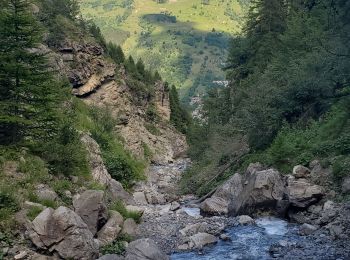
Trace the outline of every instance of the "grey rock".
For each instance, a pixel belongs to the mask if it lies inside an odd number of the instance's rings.
[[[170,211],[171,209],[171,211],[175,211],[179,209],[181,206],[178,202],[175,201],[171,203]]]
[[[130,194],[126,191],[124,189],[121,183],[113,179],[111,179],[108,184],[107,189],[111,196],[111,199],[114,200],[121,200],[127,204],[131,204],[129,205],[135,204],[135,202],[131,194]]]
[[[302,235],[309,235],[315,232],[318,228],[317,226],[312,225],[305,223],[304,224],[300,226],[299,233]]]
[[[160,250],[153,240],[149,239],[140,239],[130,243],[128,247],[127,247],[125,260],[169,260],[169,257],[164,253]]]
[[[136,222],[135,223],[134,219],[129,218],[124,221],[124,223],[122,233],[125,234],[129,235],[133,237],[137,235],[138,233],[138,228]]]
[[[240,215],[242,216],[238,216],[237,219],[238,223],[241,225],[250,225],[255,223],[254,218],[253,220],[250,216],[244,215]]]
[[[305,180],[304,179],[301,179],[297,180],[289,180],[288,182],[287,193],[289,201],[291,205],[299,208],[306,208],[313,204],[314,204],[320,200],[324,195],[325,194],[323,188],[320,186],[311,184]]]
[[[88,226],[94,236],[98,230],[106,223],[107,219],[107,211],[106,206],[104,202],[104,192],[95,190],[88,190],[79,195],[74,197],[73,202],[73,206],[75,211],[83,220]]]
[[[200,249],[207,245],[215,243],[219,240],[214,236],[210,234],[206,233],[198,233],[190,237],[189,247],[195,249]]]
[[[37,197],[41,200],[48,200],[55,201],[58,197],[57,193],[49,187],[47,185],[43,184],[40,184],[36,186],[36,193]]]
[[[342,185],[342,192],[345,193],[350,193],[350,177],[347,177],[343,180]]]
[[[98,246],[95,242],[92,234],[82,219],[76,213],[69,209],[62,206],[55,210],[47,208],[36,217],[28,228],[29,237],[35,246],[42,250],[52,253],[56,253],[63,259],[77,259],[87,260],[96,258],[98,255]]]
[[[278,202],[282,200],[284,195],[285,191],[284,183],[279,172],[273,169],[258,171],[254,171],[250,174],[244,176],[245,180],[243,181],[248,181],[248,184],[243,187],[242,191],[238,194],[234,194],[231,198],[230,203],[228,208],[230,216],[236,216],[240,214],[250,214],[254,212],[259,209],[261,210],[276,209]]]
[[[211,215],[226,215],[228,212],[228,206],[230,201],[232,197],[236,197],[241,192],[243,188],[242,183],[242,178],[240,174],[236,173],[226,182],[217,189],[213,196],[207,199],[201,203],[200,208],[203,213]]]
[[[148,204],[145,196],[144,192],[136,192],[132,194],[134,195],[133,196],[134,200],[137,205],[146,205]]]
[[[310,169],[307,168],[307,167],[300,165],[296,165],[298,166],[294,166],[293,171],[293,176],[296,178],[303,178],[307,177],[310,173]]]
[[[97,234],[97,235],[100,245],[104,246],[114,241],[115,240],[122,229],[123,223],[123,218],[119,212],[114,211],[110,211],[110,216],[107,222]]]

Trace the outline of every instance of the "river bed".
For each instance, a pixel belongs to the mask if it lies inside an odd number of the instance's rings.
[[[256,220],[256,225],[239,226],[230,228],[225,232],[230,238],[229,242],[221,240],[216,244],[205,248],[201,251],[181,253],[176,253],[171,256],[171,260],[219,260],[228,259],[232,260],[237,259],[272,259],[269,253],[270,246],[276,243],[295,243],[305,238],[298,235],[298,226],[294,224],[291,224],[284,220],[272,217],[264,217]]]

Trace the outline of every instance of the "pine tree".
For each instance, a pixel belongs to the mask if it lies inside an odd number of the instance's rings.
[[[117,46],[113,43],[109,42],[107,45],[108,53],[113,60],[118,64],[124,63],[125,59],[124,53],[122,49],[119,45]]]
[[[16,143],[26,138],[44,138],[53,127],[54,114],[53,110],[56,98],[54,93],[60,91],[54,88],[55,86],[51,77],[47,70],[46,60],[40,52],[35,49],[41,41],[42,30],[40,26],[30,12],[30,6],[28,0],[4,0],[4,5],[0,12],[0,112],[0,138],[2,143]]]
[[[136,68],[141,80],[145,78],[145,72],[146,74],[145,67],[145,66],[142,60],[143,59],[138,59],[137,63],[136,64]]]
[[[281,44],[279,37],[286,29],[287,15],[287,6],[284,1],[278,0],[253,0],[248,16],[248,20],[244,30],[244,36],[236,38],[232,41],[229,58],[228,59],[229,78],[238,82],[256,71],[262,71],[272,59],[275,53]]]

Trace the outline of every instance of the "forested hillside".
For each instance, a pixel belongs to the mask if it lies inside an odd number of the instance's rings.
[[[181,0],[158,1],[148,0],[120,0],[116,1],[104,0],[80,0],[81,8],[85,18],[93,20],[101,29],[107,40],[123,47],[127,54],[131,54],[137,58],[142,58],[147,65],[158,70],[162,76],[177,87],[182,89],[182,95],[186,100],[196,94],[205,94],[206,90],[218,85],[212,81],[222,81],[225,77],[222,70],[227,56],[229,38],[234,33],[239,31],[243,15],[249,1],[243,0],[226,1],[210,0],[206,1],[198,0],[193,1]]]
[[[349,175],[350,155],[350,27],[350,2],[345,0],[335,1],[320,0],[316,1],[298,1],[258,0],[253,2],[242,33],[232,39],[229,52],[226,71],[230,86],[224,89],[218,88],[210,90],[204,105],[204,111],[206,122],[198,124],[193,130],[190,139],[192,146],[189,153],[195,161],[194,167],[189,171],[183,181],[184,190],[195,190],[200,194],[205,194],[228,176],[245,167],[251,162],[260,162],[268,166],[273,166],[286,173],[290,172],[293,166],[298,164],[307,165],[314,159],[320,159],[324,165],[333,167],[333,182],[336,190],[340,190],[343,179]]]
[[[125,57],[122,49],[113,44],[107,44],[98,27],[94,24],[81,18],[78,2],[72,0],[5,0],[0,2],[0,260],[8,253],[5,249],[23,243],[17,232],[32,220],[45,208],[55,209],[61,206],[73,208],[73,196],[85,190],[101,192],[109,198],[108,207],[119,211],[126,217],[140,218],[140,214],[127,210],[119,200],[132,197],[125,191],[132,188],[136,181],[145,180],[145,171],[151,162],[159,162],[171,160],[186,149],[186,139],[176,128],[185,133],[189,118],[179,103],[176,89],[168,87],[168,83],[162,81],[158,73],[147,69],[141,60],[135,62],[132,56]],[[71,254],[85,254],[84,250],[78,250]],[[19,252],[15,251],[8,254],[9,259],[15,255]],[[79,256],[73,259],[88,259]]]

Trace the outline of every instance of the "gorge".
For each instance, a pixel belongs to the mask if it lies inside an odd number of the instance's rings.
[[[350,1],[304,0],[297,1],[261,0],[254,1],[180,0],[159,1],[147,0],[0,0],[0,259],[56,260],[60,259],[89,260],[305,259],[350,259],[350,87],[350,37]],[[189,116],[195,110],[196,118]],[[192,97],[198,101],[190,104]]]

